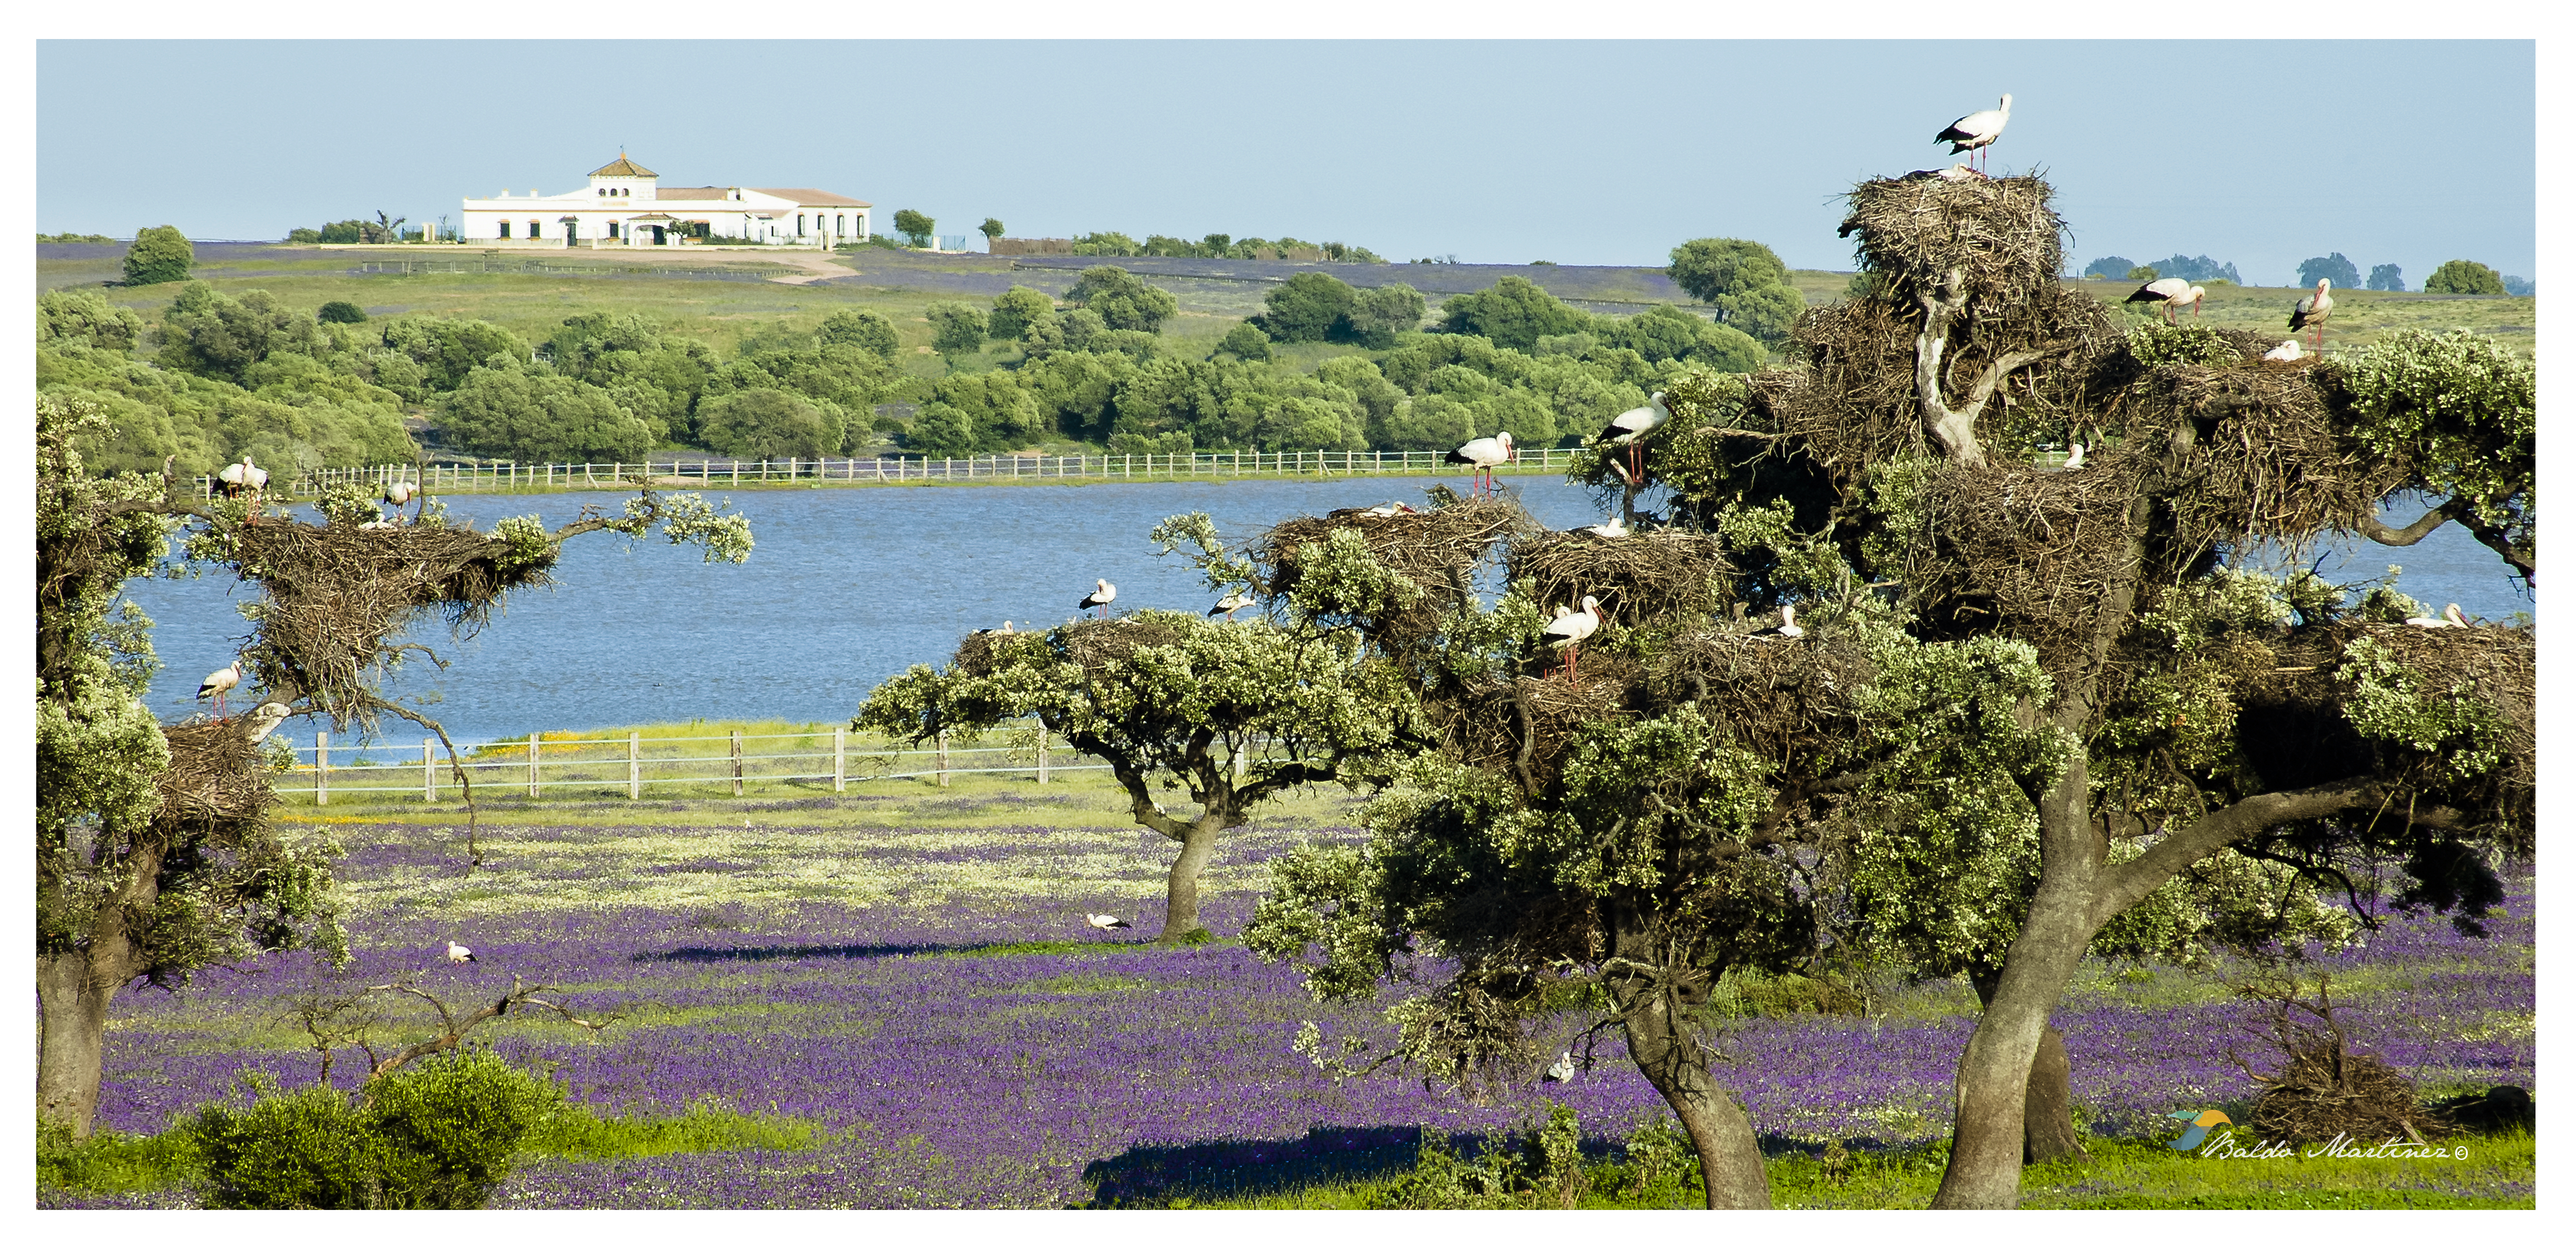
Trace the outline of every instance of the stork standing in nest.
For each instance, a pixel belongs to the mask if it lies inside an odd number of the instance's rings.
[[[195,697],[203,700],[211,697],[216,715],[221,719],[225,714],[224,695],[239,684],[243,674],[237,658],[225,668],[216,670],[205,677]]]
[[[1642,479],[1642,439],[1669,421],[1672,415],[1663,402],[1663,392],[1658,391],[1650,396],[1649,405],[1624,412],[1613,418],[1609,424],[1596,438],[1601,445],[1627,447],[1630,472],[1622,474],[1623,479],[1633,482]]]
[[[259,510],[261,493],[268,480],[268,473],[257,466],[246,451],[241,460],[222,469],[217,475],[223,493],[227,498],[248,497],[250,518],[256,520]]]
[[[2297,301],[2286,325],[2294,330],[2313,329],[2314,348],[2321,351],[2323,328],[2334,304],[2330,291],[2330,279],[2319,278],[2314,293]]]
[[[2008,122],[2012,97],[2008,92],[2002,95],[1998,109],[1980,111],[1960,118],[1934,137],[1936,142],[1950,141],[1952,155],[1964,152],[1971,153],[1971,159],[1979,162],[1978,171],[1983,174],[1983,151],[1997,140]]]
[[[1579,611],[1560,609],[1557,616],[1544,630],[1548,644],[1564,655],[1564,666],[1569,682],[1579,687],[1577,672],[1580,645],[1597,630],[1601,622],[1597,601],[1594,597],[1586,596]]]
[[[1116,598],[1116,587],[1104,579],[1096,579],[1096,590],[1077,602],[1077,608],[1094,611],[1095,618],[1102,614],[1103,609]]]
[[[1472,440],[1447,455],[1446,463],[1474,465],[1476,475],[1471,484],[1471,495],[1483,495],[1492,485],[1492,473],[1494,468],[1515,458],[1512,435],[1506,430],[1491,437]]]

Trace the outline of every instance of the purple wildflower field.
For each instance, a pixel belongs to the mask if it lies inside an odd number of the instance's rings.
[[[1264,965],[1235,944],[1153,948],[1165,854],[1126,829],[1009,824],[984,827],[581,825],[485,830],[498,871],[463,881],[446,829],[373,822],[339,825],[357,961],[343,980],[368,984],[407,970],[453,1002],[494,995],[515,974],[554,985],[576,1011],[620,1014],[595,1044],[561,1021],[514,1020],[478,1031],[506,1055],[553,1064],[572,1096],[601,1112],[672,1113],[705,1102],[828,1125],[826,1142],[811,1150],[745,1150],[599,1162],[524,1157],[494,1204],[515,1207],[1059,1207],[1093,1198],[1086,1172],[1221,1181],[1226,1170],[1409,1155],[1414,1126],[1457,1133],[1544,1116],[1548,1096],[1578,1112],[1588,1135],[1617,1139],[1663,1106],[1610,1036],[1596,1068],[1569,1087],[1529,1085],[1479,1106],[1392,1067],[1338,1087],[1290,1047],[1302,1021],[1383,1040],[1382,1007],[1313,1004],[1294,969]],[[2356,1044],[2407,1069],[2430,1091],[2508,1082],[2534,1088],[2531,881],[2522,877],[2488,941],[2459,937],[2441,917],[2397,917],[2362,950],[2328,957]],[[1908,1142],[1944,1134],[1952,1067],[1971,1028],[1965,987],[1941,983],[1897,992],[1885,1016],[1745,1020],[1730,1026],[1728,1081],[1773,1139]],[[258,1068],[294,1088],[314,1081],[318,1064],[300,1031],[280,1019],[283,995],[312,981],[308,959],[285,955],[206,974],[175,996],[145,990],[120,997],[109,1041],[100,1125],[153,1133]],[[2243,1102],[2253,1086],[2225,1055],[2231,1041],[2252,1050],[2254,1011],[2203,978],[2091,966],[2062,1011],[2078,1099],[2097,1131],[2154,1133],[2164,1111]],[[1238,829],[1208,873],[1207,926],[1229,936],[1247,923],[1270,859],[1306,839],[1357,841],[1357,829],[1289,818]],[[1091,908],[1129,916],[1139,934],[1093,942],[1078,913]],[[472,944],[482,961],[453,967],[438,956],[451,936]],[[1551,1057],[1581,1024],[1567,1015],[1540,1038]],[[978,949],[1027,942],[1082,943],[1062,953]],[[346,1055],[334,1082],[356,1083]]]

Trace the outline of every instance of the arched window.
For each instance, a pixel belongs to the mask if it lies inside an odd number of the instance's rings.
[[[499,232],[498,237],[505,239],[511,237],[511,223],[505,220],[499,223]]]
[[[619,224],[614,221],[608,222],[606,234],[608,238],[615,238],[619,237]]]
[[[836,233],[845,233],[844,214],[835,214],[834,219],[833,232]]]
[[[806,232],[805,227],[805,214],[797,214],[797,220],[796,233],[801,236]]]

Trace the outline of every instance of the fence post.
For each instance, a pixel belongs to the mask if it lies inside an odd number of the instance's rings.
[[[424,802],[435,802],[437,798],[437,787],[433,746],[434,738],[424,737],[422,744],[423,760]]]
[[[640,732],[630,731],[628,742],[629,792],[630,800],[641,799],[640,742]]]
[[[846,779],[846,743],[847,725],[836,725],[834,731],[834,747],[833,788],[835,793],[844,792]]]
[[[1038,727],[1037,746],[1037,784],[1042,785],[1048,784],[1049,762],[1049,733],[1042,723]]]
[[[937,782],[940,787],[949,787],[951,782],[949,772],[949,751],[950,735],[948,730],[944,728],[937,733]]]
[[[531,732],[528,742],[527,753],[528,783],[528,796],[535,799],[540,793],[540,750],[541,732]]]
[[[328,750],[329,740],[327,731],[317,730],[314,792],[316,806],[327,805],[328,797]]]
[[[744,791],[743,769],[742,734],[741,730],[735,729],[730,731],[730,750],[732,774],[732,791],[735,796],[741,796]]]

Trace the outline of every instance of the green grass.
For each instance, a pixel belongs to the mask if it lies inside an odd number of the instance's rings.
[[[2326,352],[2364,346],[2398,329],[2446,330],[2465,328],[2491,336],[2504,345],[2526,354],[2536,351],[2536,296],[2466,297],[2337,289],[2325,333]],[[2286,325],[2293,303],[2311,293],[2307,288],[2208,287],[2200,318],[2218,327],[2253,330],[2280,340],[2294,336]],[[2118,308],[2138,283],[2083,281],[2068,284]],[[2143,315],[2129,309],[2124,315]]]

